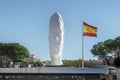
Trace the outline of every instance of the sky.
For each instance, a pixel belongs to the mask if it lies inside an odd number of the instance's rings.
[[[41,61],[50,60],[49,45],[48,35],[49,31],[49,24],[50,18],[55,12],[59,12],[62,16],[64,23],[65,34],[64,35],[64,46],[62,55],[62,59],[72,60],[77,59],[81,59],[82,53],[82,26],[83,28],[82,22],[84,21],[89,24],[97,27],[98,28],[97,37],[84,37],[84,56],[85,60],[94,59],[98,59],[92,55],[90,51],[93,45],[97,44],[99,42],[104,41],[108,39],[114,39],[119,36],[120,36],[120,27],[119,29],[120,23],[120,0],[0,0],[0,42],[5,43],[19,43],[27,48],[30,53],[30,54],[34,54],[39,57]]]

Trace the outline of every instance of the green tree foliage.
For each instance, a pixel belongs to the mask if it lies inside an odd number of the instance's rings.
[[[108,56],[110,54],[116,55],[120,50],[120,36],[118,37],[117,37],[114,39],[109,39],[103,42],[99,42],[98,44],[93,45],[92,49],[90,50],[93,55],[96,56],[100,57],[104,60],[103,61],[107,62],[108,65],[109,63],[108,64],[109,61],[106,56]]]
[[[117,36],[115,40],[116,42],[116,46],[119,46],[116,48],[120,50],[120,35],[118,38]]]
[[[43,66],[42,62],[38,61],[36,62],[20,62],[20,67],[28,67],[28,65],[31,65],[31,67],[39,67]]]
[[[9,57],[9,58],[13,60],[13,62],[17,62],[24,61],[22,60],[26,57],[28,57],[29,53],[26,47],[23,46],[18,43],[0,43],[0,55]]]
[[[107,53],[111,53],[112,54],[116,53],[118,47],[117,42],[118,41],[111,39],[107,39],[109,40],[104,41],[104,43]]]
[[[106,47],[103,42],[99,42],[98,44],[93,45],[93,49],[92,47],[91,52],[94,56],[98,56],[103,58],[103,57],[107,55],[107,51]]]
[[[36,66],[43,66],[42,62],[38,61],[34,64],[36,64]]]
[[[82,60],[80,59],[76,60],[63,60],[64,67],[65,66],[70,66],[77,67],[81,67],[82,65]],[[96,66],[103,64],[101,61],[89,60],[84,60],[84,66],[86,67],[90,67],[95,66],[98,65]]]
[[[82,60],[78,59],[80,60],[63,60],[64,67],[65,66],[72,66],[77,67],[81,66]]]
[[[91,48],[91,53],[95,56],[101,56],[99,57],[103,56],[104,57],[108,55],[109,54],[116,54],[119,49],[120,51],[120,36],[118,37],[117,37],[114,39],[109,39],[103,42],[99,42],[98,44],[93,45],[92,50]]]

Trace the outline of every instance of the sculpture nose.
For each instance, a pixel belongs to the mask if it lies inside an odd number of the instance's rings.
[[[58,36],[56,36],[56,41],[58,41]]]

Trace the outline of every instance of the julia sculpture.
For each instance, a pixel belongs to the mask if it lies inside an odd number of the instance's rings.
[[[62,53],[64,41],[64,23],[61,15],[59,14],[61,13],[55,13],[51,16],[49,24],[49,49],[51,58],[51,62],[50,65],[53,66],[58,66],[63,65],[62,60]]]

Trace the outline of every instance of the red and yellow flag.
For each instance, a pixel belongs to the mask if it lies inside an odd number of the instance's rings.
[[[97,37],[97,27],[92,26],[84,22],[83,23],[83,36],[86,36]]]

